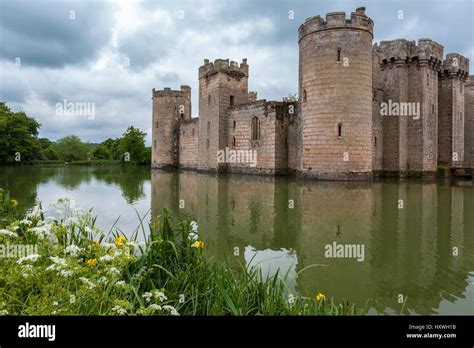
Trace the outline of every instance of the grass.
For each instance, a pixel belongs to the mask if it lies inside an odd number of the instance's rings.
[[[0,230],[0,245],[33,245],[37,247],[35,255],[19,258],[5,258],[0,263],[0,314],[13,315],[244,315],[352,315],[363,314],[362,310],[353,305],[340,303],[319,293],[318,299],[302,297],[297,294],[290,294],[286,282],[286,275],[278,273],[271,277],[264,277],[259,267],[249,268],[242,264],[235,270],[226,263],[205,257],[205,242],[200,239],[197,223],[188,220],[176,221],[165,211],[153,224],[144,225],[141,218],[142,241],[138,240],[139,229],[128,239],[117,231],[111,231],[108,236],[94,225],[96,220],[91,211],[72,209],[67,198],[57,201],[56,208],[61,212],[58,219],[46,218],[40,205],[20,219],[10,212],[7,227]]]

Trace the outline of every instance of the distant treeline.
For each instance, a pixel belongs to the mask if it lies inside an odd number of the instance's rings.
[[[84,142],[78,137],[74,135],[68,135],[56,141],[52,141],[46,138],[37,138],[41,126],[34,118],[27,115],[23,112],[12,112],[4,102],[0,102],[0,164],[13,163],[62,163],[66,162],[81,163],[93,163],[102,164],[116,162],[116,163],[149,164],[151,157],[151,148],[145,146],[146,133],[137,128],[130,126],[120,138],[112,139],[110,138],[98,144]]]

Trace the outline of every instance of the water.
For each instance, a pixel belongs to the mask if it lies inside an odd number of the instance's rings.
[[[474,314],[474,189],[471,181],[399,181],[385,180],[368,183],[320,182],[301,181],[282,177],[277,178],[239,175],[218,176],[190,172],[168,173],[153,171],[143,167],[24,167],[0,167],[0,187],[7,188],[22,207],[31,207],[40,201],[45,206],[61,197],[72,197],[77,207],[93,208],[98,217],[98,225],[108,231],[113,225],[130,235],[138,226],[138,215],[145,216],[146,222],[156,218],[165,207],[173,213],[191,217],[199,222],[199,232],[206,243],[206,255],[220,259],[226,257],[231,264],[237,266],[239,262],[259,266],[267,274],[273,274],[279,269],[288,274],[290,292],[313,297],[319,291],[339,299],[343,298],[369,309],[369,313],[398,314],[401,309],[400,296],[406,297],[405,314]],[[363,257],[328,258],[325,251],[334,244],[341,245],[355,244],[364,249]]]

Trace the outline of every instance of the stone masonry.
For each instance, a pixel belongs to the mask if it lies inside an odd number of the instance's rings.
[[[178,90],[153,90],[152,168],[181,168],[201,171],[277,175],[290,174],[308,178],[328,180],[369,180],[374,176],[434,176],[440,167],[472,174],[474,135],[474,76],[468,76],[469,60],[456,52],[444,55],[443,46],[430,39],[420,39],[416,42],[400,39],[373,44],[374,23],[365,13],[365,8],[360,7],[347,18],[344,12],[328,13],[323,20],[321,16],[310,17],[300,26],[298,34],[299,52],[299,91],[297,101],[287,97],[280,101],[258,100],[256,92],[248,91],[249,67],[245,58],[241,63],[220,59],[210,62],[207,58],[199,69],[199,117],[191,118],[191,87],[184,85]]]

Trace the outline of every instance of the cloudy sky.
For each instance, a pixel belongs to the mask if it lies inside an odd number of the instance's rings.
[[[181,84],[189,84],[193,90],[193,115],[197,116],[197,72],[204,59],[228,58],[240,62],[242,58],[248,58],[250,69],[249,89],[257,91],[259,98],[278,100],[297,91],[298,52],[297,29],[306,17],[334,11],[352,12],[357,7],[365,5],[367,14],[375,21],[375,42],[400,38],[413,40],[429,37],[443,45],[446,53],[458,52],[473,60],[474,56],[473,23],[473,0],[364,0],[290,0],[246,1],[242,0],[136,1],[12,1],[0,0],[0,100],[5,101],[15,111],[25,111],[41,123],[40,136],[55,140],[65,135],[76,134],[86,141],[99,142],[107,138],[120,136],[130,124],[151,133],[151,90],[167,87],[178,89]],[[57,115],[55,105],[64,101],[95,103],[95,117]]]

